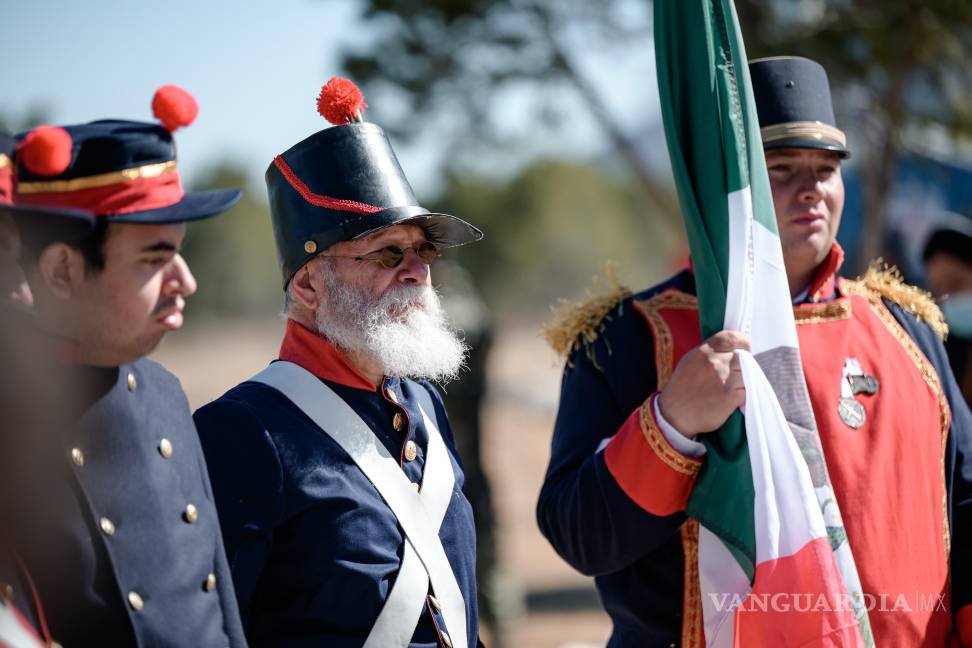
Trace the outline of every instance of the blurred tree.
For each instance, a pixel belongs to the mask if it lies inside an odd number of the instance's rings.
[[[646,199],[640,183],[625,174],[610,173],[599,166],[574,163],[539,161],[509,182],[465,178],[452,180],[439,200],[429,207],[464,218],[482,228],[487,233],[483,241],[448,253],[469,269],[488,305],[507,314],[546,315],[548,306],[558,297],[576,295],[590,284],[592,277],[607,259],[619,262],[622,277],[636,286],[647,286],[667,276],[687,255],[681,236],[667,228],[651,228],[654,214],[645,208]]]
[[[479,157],[484,149],[515,148],[523,144],[502,136],[510,119],[508,90],[517,92],[534,137],[564,137],[566,94],[580,100],[639,183],[654,213],[671,227],[680,227],[676,200],[647,169],[634,139],[620,125],[603,93],[611,92],[584,71],[584,51],[622,55],[632,47],[650,47],[650,5],[637,0],[605,0],[595,3],[570,0],[371,0],[365,3],[365,17],[371,31],[379,34],[372,43],[350,45],[343,54],[343,67],[375,97],[391,95],[390,100],[371,101],[378,120],[400,139],[422,135],[422,124],[433,124],[440,134],[447,123],[451,134],[450,160]]]
[[[836,108],[845,117],[840,123],[855,125],[861,132],[849,132],[860,148],[865,206],[863,244],[857,256],[865,262],[883,253],[886,237],[886,215],[897,155],[907,136],[922,138],[931,124],[946,128],[954,136],[972,136],[972,4],[967,0],[913,0],[890,2],[879,0],[774,0],[735,0],[750,57],[790,54],[809,56],[825,65],[837,95]]]
[[[20,114],[10,114],[6,113],[0,114],[0,131],[5,131],[9,133],[15,134],[29,130],[41,124],[49,123],[52,111],[50,106],[44,103],[33,103],[27,107],[27,109]]]
[[[183,253],[199,284],[198,292],[189,301],[192,318],[266,314],[281,307],[283,298],[272,231],[263,192],[250,190],[247,185],[245,172],[231,163],[222,163],[202,175],[194,190],[234,187],[244,188],[243,199],[229,211],[213,218],[189,223]]]
[[[594,3],[575,0],[365,0],[364,19],[377,38],[347,47],[343,67],[374,96],[392,99],[373,102],[380,122],[401,137],[420,134],[424,124],[451,124],[457,154],[480,155],[484,148],[521,146],[499,136],[510,105],[507,89],[531,87],[535,101],[515,104],[537,130],[570,137],[558,128],[558,107],[568,89],[581,99],[642,185],[646,201],[657,216],[678,214],[675,201],[646,168],[634,145],[604,101],[595,79],[579,64],[589,51],[609,52],[608,60],[622,61],[640,48],[651,48],[650,1],[608,0]],[[867,259],[879,253],[884,242],[886,203],[902,133],[930,123],[941,124],[958,134],[972,132],[972,3],[967,0],[768,0],[735,0],[750,57],[801,53],[824,63],[837,90],[837,108],[863,162],[866,211],[860,258]]]

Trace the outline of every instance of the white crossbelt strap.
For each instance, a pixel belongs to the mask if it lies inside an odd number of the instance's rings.
[[[424,388],[418,388],[418,402],[429,437],[421,491],[416,492],[399,464],[356,412],[323,382],[296,364],[278,360],[249,380],[268,385],[282,393],[344,449],[378,491],[396,517],[406,536],[401,567],[388,598],[365,644],[366,648],[407,647],[421,615],[430,581],[436,597],[442,604],[442,614],[455,648],[467,648],[465,606],[462,594],[441,543],[438,532],[453,493],[455,479],[447,450],[434,422],[434,411],[431,399]]]

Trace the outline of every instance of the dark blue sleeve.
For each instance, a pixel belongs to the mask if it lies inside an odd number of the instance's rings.
[[[569,360],[563,376],[559,407],[553,434],[550,461],[537,505],[537,519],[541,531],[562,558],[581,573],[594,576],[620,571],[675,536],[686,517],[681,513],[661,517],[648,513],[627,496],[609,471],[600,445],[615,434],[625,421],[655,390],[656,374],[651,336],[645,321],[627,305],[617,320],[610,322],[596,342],[574,353]]]
[[[197,410],[194,417],[206,458],[227,556],[243,621],[246,626],[249,603],[271,548],[274,528],[279,523],[283,508],[283,479],[281,466],[274,444],[262,422],[248,405],[224,397]]]
[[[946,484],[949,503],[949,521],[951,533],[951,572],[952,604],[954,611],[972,603],[972,416],[951,370],[943,343],[931,329],[893,303],[884,301],[902,326],[915,341],[935,368],[951,411],[951,424],[946,447]]]

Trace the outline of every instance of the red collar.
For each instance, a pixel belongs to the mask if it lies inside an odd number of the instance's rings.
[[[311,331],[294,321],[288,319],[285,334],[279,354],[279,359],[294,362],[320,378],[353,388],[375,391],[378,387],[350,362],[342,352],[324,337]]]
[[[835,297],[836,274],[844,260],[844,252],[839,244],[835,240],[830,251],[825,259],[816,269],[807,292],[809,301],[814,302],[829,300]]]

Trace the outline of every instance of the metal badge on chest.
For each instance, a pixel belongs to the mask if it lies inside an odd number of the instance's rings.
[[[866,420],[866,414],[862,402],[855,397],[861,394],[872,396],[876,394],[880,385],[878,380],[874,377],[864,373],[859,362],[856,358],[847,358],[843,366],[840,387],[840,399],[838,405],[838,413],[845,424],[854,429],[862,427]]]

